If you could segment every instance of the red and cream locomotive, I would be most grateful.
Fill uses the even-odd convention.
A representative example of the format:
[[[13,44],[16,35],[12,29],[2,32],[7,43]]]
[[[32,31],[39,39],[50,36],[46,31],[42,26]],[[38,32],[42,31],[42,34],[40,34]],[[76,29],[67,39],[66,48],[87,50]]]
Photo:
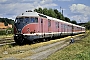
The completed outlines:
[[[39,39],[50,38],[64,35],[68,35],[81,33],[85,32],[85,27],[84,27],[70,23],[64,21],[54,18],[50,17],[46,15],[41,14],[36,12],[27,12],[23,13],[17,16],[15,20],[14,27],[14,35],[15,33],[14,38],[15,42],[20,45],[26,42],[32,41],[30,42],[37,40],[35,39]]]

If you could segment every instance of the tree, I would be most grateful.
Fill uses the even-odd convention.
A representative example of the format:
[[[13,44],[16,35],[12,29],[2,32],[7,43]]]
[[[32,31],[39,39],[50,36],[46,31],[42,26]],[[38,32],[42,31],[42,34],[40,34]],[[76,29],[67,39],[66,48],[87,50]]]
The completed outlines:
[[[57,9],[50,9],[52,8],[46,9],[48,8],[41,9],[43,8],[40,8],[36,9],[33,11],[44,14],[45,15],[47,15],[51,17],[59,19],[65,21],[69,22],[71,20],[68,18],[65,19],[65,18],[62,13],[61,15],[61,11],[60,13]]]
[[[65,17],[65,21],[68,22],[70,22],[70,19],[67,17]]]
[[[56,18],[59,19],[60,19],[61,13],[58,13],[60,12],[56,9],[54,9],[55,15],[56,13]]]
[[[39,8],[38,11],[38,13],[43,13],[43,12],[42,8]]]
[[[4,25],[7,26],[8,26],[8,23],[5,19]]]
[[[34,12],[38,12],[38,10],[36,9],[34,9]]]
[[[48,15],[48,9],[46,8],[43,9],[43,14]]]
[[[59,13],[57,9],[54,9],[54,11],[56,14],[60,14]]]
[[[78,23],[74,20],[72,20],[71,23],[76,24]]]
[[[37,8],[39,9],[34,9],[34,11],[39,13],[43,13],[43,12],[42,8]]]
[[[56,18],[56,15],[53,9],[49,9],[48,12],[48,16]]]
[[[3,22],[5,25],[6,27],[8,24],[12,24],[13,25],[14,24],[14,20],[6,18],[0,18],[0,22]]]
[[[90,21],[89,21],[85,24],[86,28],[86,29],[90,30]]]

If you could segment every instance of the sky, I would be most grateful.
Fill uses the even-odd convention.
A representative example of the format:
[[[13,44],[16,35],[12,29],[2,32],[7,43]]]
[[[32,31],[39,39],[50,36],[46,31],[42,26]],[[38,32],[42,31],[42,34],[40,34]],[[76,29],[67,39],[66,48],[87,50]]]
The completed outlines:
[[[35,9],[40,8],[38,7],[43,8],[47,8],[50,9],[48,8],[56,9],[61,12],[62,9],[63,11],[63,15],[66,17],[70,18],[70,20],[74,20],[78,22],[78,23],[82,23],[90,21],[90,0],[0,0],[0,18],[7,18],[15,20],[15,17],[20,14],[28,10],[32,10],[33,11]],[[60,8],[61,6],[61,10]]]

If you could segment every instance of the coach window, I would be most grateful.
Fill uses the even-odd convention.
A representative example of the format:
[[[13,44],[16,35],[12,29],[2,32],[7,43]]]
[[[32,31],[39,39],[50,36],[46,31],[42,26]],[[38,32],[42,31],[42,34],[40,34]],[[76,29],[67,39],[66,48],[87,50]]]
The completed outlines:
[[[43,19],[41,19],[41,23],[43,23]]]
[[[58,29],[59,27],[59,21],[58,23]]]
[[[48,20],[48,27],[51,27],[51,20]]]
[[[57,29],[59,27],[58,24],[58,22],[55,23]]]

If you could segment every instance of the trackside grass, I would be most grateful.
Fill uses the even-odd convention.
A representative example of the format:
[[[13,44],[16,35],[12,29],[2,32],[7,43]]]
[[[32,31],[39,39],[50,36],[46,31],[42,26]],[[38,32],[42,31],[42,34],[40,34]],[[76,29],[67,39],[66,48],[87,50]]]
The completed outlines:
[[[20,59],[25,57],[30,56],[33,54],[36,54],[30,50],[34,49],[47,45],[52,44],[56,42],[58,42],[62,40],[66,40],[71,38],[71,36],[69,36],[67,37],[58,39],[52,40],[46,42],[42,42],[34,44],[28,45],[29,44],[21,46],[15,45],[7,45],[0,47],[0,60],[3,59],[11,57],[13,58]],[[82,35],[84,34],[80,34],[80,36]],[[78,36],[77,34],[76,36]]]
[[[88,32],[88,34],[85,38],[81,39],[75,41],[75,43],[73,43],[70,45],[66,47],[59,51],[58,51],[47,58],[46,60],[90,60],[90,32]]]
[[[6,38],[9,37],[13,37],[13,34],[9,34],[7,35],[0,35],[0,39]]]

